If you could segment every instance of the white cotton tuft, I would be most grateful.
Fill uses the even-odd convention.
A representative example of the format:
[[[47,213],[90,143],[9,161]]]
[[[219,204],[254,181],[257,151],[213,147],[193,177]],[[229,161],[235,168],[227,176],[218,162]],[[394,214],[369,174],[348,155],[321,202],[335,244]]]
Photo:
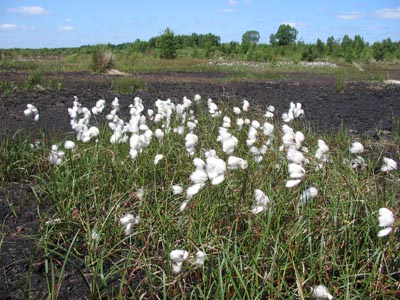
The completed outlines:
[[[380,208],[379,211],[379,218],[378,216],[379,226],[381,227],[385,227],[392,226],[394,223],[394,215],[392,211],[386,208]]]
[[[294,187],[294,186],[298,185],[301,181],[301,179],[290,179],[292,180],[287,180],[286,184],[284,185],[288,188]]]
[[[202,251],[198,250],[195,255],[195,259],[196,258],[194,262],[194,265],[199,266],[203,265],[205,261],[206,257],[206,253]]]
[[[198,136],[192,133],[188,133],[185,138],[185,146],[187,151],[190,155],[194,155],[196,145],[198,141]]]
[[[234,107],[233,110],[234,114],[239,115],[240,115],[241,111],[242,110],[238,107]]]
[[[75,148],[76,146],[74,142],[69,140],[68,140],[64,142],[64,148],[70,150]]]
[[[157,165],[161,159],[162,160],[164,157],[164,155],[163,154],[157,154],[154,159],[154,165]]]
[[[246,169],[248,166],[248,162],[245,160],[241,158],[233,156],[229,156],[228,159],[227,165],[228,169],[233,169],[233,170],[241,168],[242,169]]]
[[[310,187],[306,189],[305,189],[300,196],[300,202],[301,204],[305,204],[313,198],[315,198],[318,194],[318,189],[314,187]]]
[[[318,300],[332,300],[333,298],[333,296],[328,292],[327,288],[323,285],[319,285],[311,290],[313,290],[313,298],[315,298]]]
[[[378,233],[378,237],[382,237],[386,236],[390,234],[392,230],[392,226],[393,226],[395,221],[393,212],[390,210],[386,208],[380,208],[379,211],[378,222],[379,220],[379,227],[383,227]]]
[[[249,105],[249,102],[247,100],[243,100],[243,106],[242,107],[243,111],[248,111],[250,103]]]
[[[256,202],[255,206],[251,210],[253,214],[257,214],[265,210],[267,207],[270,201],[268,197],[268,196],[265,195],[264,192],[259,189],[256,189],[254,193],[255,198]]]
[[[181,194],[183,190],[184,189],[180,186],[178,185],[174,185],[172,186],[173,194],[176,195]]]
[[[157,128],[159,129],[156,129],[154,133],[155,137],[159,140],[162,140],[164,137],[164,133],[161,129]]]
[[[381,168],[381,171],[384,172],[389,172],[397,169],[397,162],[390,158],[384,157],[383,158],[383,164]]]
[[[172,266],[172,271],[175,275],[180,273],[181,272],[183,263],[188,259],[189,255],[188,251],[184,250],[174,250],[170,252],[170,258]]]
[[[358,154],[364,152],[364,146],[359,142],[353,142],[350,148],[350,152],[354,154]]]

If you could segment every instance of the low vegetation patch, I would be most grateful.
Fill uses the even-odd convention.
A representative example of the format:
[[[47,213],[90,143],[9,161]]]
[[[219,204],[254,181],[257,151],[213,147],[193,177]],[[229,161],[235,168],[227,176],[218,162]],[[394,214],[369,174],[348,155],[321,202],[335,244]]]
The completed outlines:
[[[52,210],[40,213],[40,237],[37,242],[43,250],[47,291],[50,298],[57,299],[67,279],[64,271],[73,269],[84,285],[86,298],[197,299],[310,299],[360,299],[395,298],[399,289],[399,213],[398,154],[364,139],[353,137],[344,132],[333,135],[318,135],[306,125],[302,118],[306,113],[300,103],[288,103],[288,110],[282,115],[277,116],[274,106],[254,107],[247,101],[221,105],[197,95],[192,99],[184,98],[181,103],[159,100],[146,110],[140,98],[135,98],[130,108],[130,119],[122,120],[118,98],[110,104],[100,99],[94,108],[86,108],[76,97],[68,111],[74,135],[51,144],[45,139],[30,146],[27,139],[8,139],[1,149],[2,179],[32,180],[32,188],[39,201],[51,204]],[[25,114],[29,118],[35,117],[41,110],[30,107]],[[398,149],[399,144],[396,140],[391,147]]]
[[[62,89],[62,83],[55,79],[51,79],[45,78],[44,73],[40,70],[35,70],[30,72],[27,79],[19,82],[5,81],[0,81],[0,94],[7,96],[16,91],[17,90],[33,91],[34,90],[58,90],[58,91]]]
[[[146,86],[145,82],[143,80],[133,77],[119,77],[112,80],[112,90],[117,93],[124,94],[133,94],[137,91],[141,90],[145,90]]]

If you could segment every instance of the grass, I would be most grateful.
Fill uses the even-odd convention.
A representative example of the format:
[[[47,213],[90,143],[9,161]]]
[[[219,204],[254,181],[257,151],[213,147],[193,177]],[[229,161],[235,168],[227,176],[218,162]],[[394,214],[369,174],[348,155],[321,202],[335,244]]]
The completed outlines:
[[[343,131],[335,135],[322,136],[330,148],[331,163],[324,163],[323,169],[316,171],[315,166],[318,162],[313,156],[320,136],[298,119],[289,124],[295,130],[302,130],[306,137],[304,144],[311,151],[305,154],[311,162],[305,166],[307,175],[299,185],[289,189],[284,186],[288,177],[286,153],[278,150],[282,143],[281,120],[273,120],[275,139],[259,164],[254,160],[246,145],[248,126],[240,130],[234,125],[237,117],[227,105],[219,107],[223,112],[221,117],[211,118],[203,102],[191,105],[199,125],[195,131],[199,138],[194,156],[189,156],[185,148],[185,136],[176,134],[171,130],[161,142],[154,137],[151,142],[135,160],[129,159],[129,143],[109,144],[110,129],[98,124],[101,132],[97,142],[83,143],[78,141],[76,149],[66,151],[65,159],[60,166],[50,165],[47,161],[50,145],[44,140],[38,148],[31,149],[27,138],[9,138],[1,145],[1,178],[6,179],[32,181],[34,190],[41,200],[51,205],[51,210],[40,214],[40,237],[37,244],[44,249],[49,299],[55,299],[68,282],[64,271],[68,269],[80,274],[89,299],[124,299],[128,298],[161,299],[307,299],[311,297],[311,288],[323,283],[336,299],[392,299],[399,289],[399,247],[398,228],[386,238],[378,238],[378,208],[386,207],[399,214],[399,170],[384,174],[378,171],[387,150],[367,139],[359,138],[367,150],[362,154],[368,166],[363,169],[353,170],[347,161],[355,157],[348,150],[354,138]],[[228,130],[240,140],[234,154],[248,160],[249,166],[244,170],[227,170],[224,182],[213,187],[209,182],[189,202],[186,210],[180,213],[179,208],[186,196],[172,194],[172,186],[178,184],[186,188],[192,184],[189,178],[194,169],[192,161],[194,157],[205,158],[205,150],[214,149],[222,160],[228,159],[216,137],[224,115],[232,118],[232,127]],[[196,267],[188,261],[184,263],[183,271],[177,275],[172,275],[169,254],[172,249],[186,249],[192,257],[199,248],[208,255],[203,266]],[[260,189],[272,200],[266,210],[256,215],[251,213],[255,189]],[[127,237],[118,220],[128,212],[142,219]],[[319,194],[306,205],[299,206],[300,193],[309,186],[317,186]],[[264,121],[259,108],[251,107],[250,112],[242,112],[241,117]],[[171,122],[172,129],[181,124],[181,118],[173,112]],[[152,131],[163,126],[163,122],[155,123],[147,118],[147,124]],[[155,155],[162,153],[165,157],[156,166],[153,162]],[[260,133],[258,146],[267,139]],[[399,148],[400,140],[393,140],[395,150]]]
[[[16,83],[11,81],[0,81],[0,95],[8,96],[14,92],[18,89],[28,91],[45,89],[54,90],[58,90],[58,91],[62,89],[62,83],[55,79],[47,79],[44,74],[42,70],[38,69],[30,72],[25,80]]]
[[[111,85],[113,91],[117,93],[124,94],[134,94],[136,91],[141,90],[145,90],[146,86],[145,82],[144,81],[137,78],[131,77],[118,77],[120,78],[113,79]]]

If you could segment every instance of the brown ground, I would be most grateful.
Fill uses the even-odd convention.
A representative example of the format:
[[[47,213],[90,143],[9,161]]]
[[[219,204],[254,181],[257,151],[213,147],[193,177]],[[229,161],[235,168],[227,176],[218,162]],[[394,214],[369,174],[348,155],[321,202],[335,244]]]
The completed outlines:
[[[155,100],[169,98],[179,103],[185,95],[190,98],[199,93],[203,99],[212,98],[216,103],[226,102],[239,105],[245,97],[251,104],[264,112],[268,105],[274,105],[279,116],[288,109],[290,101],[301,102],[304,107],[307,121],[317,130],[323,132],[334,132],[341,126],[354,133],[371,135],[377,137],[384,131],[391,131],[398,125],[400,114],[400,86],[387,86],[358,82],[349,82],[343,93],[336,93],[335,79],[318,75],[304,74],[291,74],[286,80],[264,81],[241,81],[230,83],[221,83],[225,74],[205,73],[181,73],[145,74],[137,76],[147,82],[146,91],[140,91],[133,95],[118,95],[111,91],[111,76],[97,75],[84,72],[76,73],[46,74],[46,78],[55,78],[63,83],[62,91],[38,91],[34,92],[18,91],[6,97],[0,93],[1,116],[0,121],[0,140],[13,134],[20,129],[39,135],[42,130],[48,133],[63,134],[70,131],[69,118],[67,108],[72,106],[73,96],[77,96],[83,105],[90,108],[101,98],[106,99],[108,107],[116,95],[120,101],[122,113],[128,113],[127,107],[137,95],[141,97],[148,108],[152,106]],[[35,248],[34,238],[38,228],[37,208],[29,187],[19,183],[11,183],[0,188],[0,221],[6,234],[2,243],[0,238],[0,299],[42,299],[46,297],[46,284],[42,252]],[[81,299],[86,287],[82,286],[82,281],[74,270],[67,268],[66,275],[60,295],[60,299]],[[22,115],[27,103],[35,105],[40,111],[40,121],[36,124]],[[0,81],[20,81],[28,78],[26,73],[0,72]],[[6,198],[14,205],[17,218],[12,214]],[[11,181],[6,177],[5,182]],[[30,286],[28,278],[32,281]]]
[[[199,93],[204,99],[211,98],[218,103],[222,101],[238,104],[244,99],[248,99],[252,105],[257,104],[260,109],[265,110],[267,106],[271,104],[275,106],[279,115],[288,109],[290,101],[301,102],[305,110],[307,120],[319,131],[335,131],[342,125],[353,132],[373,134],[378,130],[392,131],[394,118],[400,118],[400,85],[394,85],[387,86],[362,82],[351,82],[347,84],[343,93],[336,93],[335,79],[318,75],[306,74],[291,74],[290,79],[269,81],[247,81],[228,83],[218,83],[225,75],[212,73],[181,73],[145,74],[138,76],[147,82],[147,91],[140,91],[133,95],[118,95],[111,90],[111,76],[97,75],[84,72],[80,73],[48,74],[45,78],[55,78],[63,83],[63,89],[59,91],[45,91],[29,92],[19,91],[7,97],[0,98],[1,109],[0,134],[11,134],[20,128],[61,132],[65,132],[70,130],[67,108],[72,106],[72,99],[75,94],[84,106],[91,107],[102,97],[109,103],[117,96],[120,102],[123,113],[136,95],[141,97],[147,107],[151,107],[155,100],[171,98],[177,102],[182,100],[183,96],[190,98]],[[40,120],[36,125],[22,115],[27,103],[31,103],[39,109],[40,115]],[[0,81],[6,80],[15,81],[26,79],[28,74],[4,72],[0,74]]]

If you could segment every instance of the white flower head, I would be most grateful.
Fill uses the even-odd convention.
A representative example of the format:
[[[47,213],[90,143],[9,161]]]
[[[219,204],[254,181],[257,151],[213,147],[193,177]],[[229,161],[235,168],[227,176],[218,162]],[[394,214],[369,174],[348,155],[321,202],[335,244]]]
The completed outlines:
[[[158,140],[162,140],[164,137],[164,132],[160,129],[159,128],[155,130],[154,134]]]
[[[97,241],[100,239],[100,235],[98,234],[96,230],[92,230],[91,237],[92,240]]]
[[[188,259],[189,255],[188,251],[184,250],[172,250],[170,253],[170,258],[172,266],[172,272],[176,275],[180,273],[181,272],[183,263]]]
[[[76,146],[74,142],[69,140],[68,140],[64,142],[64,148],[70,150],[75,148]]]
[[[27,104],[27,108],[24,111],[24,115],[28,117],[31,116],[33,116],[34,121],[37,122],[39,119],[39,114],[38,110],[35,106],[31,104]]]
[[[383,158],[383,164],[381,168],[381,171],[384,172],[389,172],[397,169],[397,162],[390,158],[384,157]]]
[[[160,160],[164,159],[164,155],[162,154],[157,154],[154,159],[154,165],[157,165],[158,164]]]
[[[258,189],[256,189],[254,193],[256,202],[256,204],[251,210],[253,214],[257,214],[265,210],[267,207],[270,201],[268,197],[268,196],[265,195],[264,192]]]
[[[226,163],[221,159],[217,157],[211,156],[206,159],[206,170],[208,177],[210,180],[212,185],[217,185],[223,182],[226,169]]]
[[[353,142],[350,148],[350,152],[354,154],[358,154],[364,152],[364,146],[359,142]]]
[[[180,185],[174,185],[172,186],[173,194],[176,195],[177,195],[182,193],[183,189]]]
[[[323,285],[318,285],[318,286],[312,289],[313,293],[313,298],[315,298],[318,300],[332,300],[333,298],[333,296],[329,293],[327,288]]]
[[[239,115],[241,113],[241,109],[238,107],[234,107],[233,110],[234,114]]]
[[[306,189],[305,189],[300,196],[300,204],[305,204],[313,198],[315,198],[318,194],[318,189],[314,187],[310,187]]]
[[[195,148],[198,141],[198,136],[192,133],[188,133],[185,138],[185,146],[187,151],[190,155],[194,155],[195,151]]]
[[[248,166],[248,162],[245,160],[241,158],[233,156],[229,156],[228,159],[227,165],[228,169],[230,169],[235,170],[240,168],[241,169],[246,169]]]
[[[200,250],[198,250],[195,254],[195,258],[194,265],[199,266],[203,265],[205,261],[206,257],[206,253]]]
[[[131,234],[133,230],[133,226],[139,224],[140,222],[140,217],[138,216],[133,216],[133,214],[129,213],[120,218],[120,223],[124,228],[125,235],[127,236]]]
[[[388,235],[391,233],[393,224],[394,224],[394,215],[392,211],[386,208],[380,208],[379,211],[378,222],[379,220],[379,227],[382,227],[378,234],[378,237],[383,237]]]
[[[248,111],[250,103],[249,105],[249,103],[245,98],[243,101],[243,106],[242,107],[243,111]]]

